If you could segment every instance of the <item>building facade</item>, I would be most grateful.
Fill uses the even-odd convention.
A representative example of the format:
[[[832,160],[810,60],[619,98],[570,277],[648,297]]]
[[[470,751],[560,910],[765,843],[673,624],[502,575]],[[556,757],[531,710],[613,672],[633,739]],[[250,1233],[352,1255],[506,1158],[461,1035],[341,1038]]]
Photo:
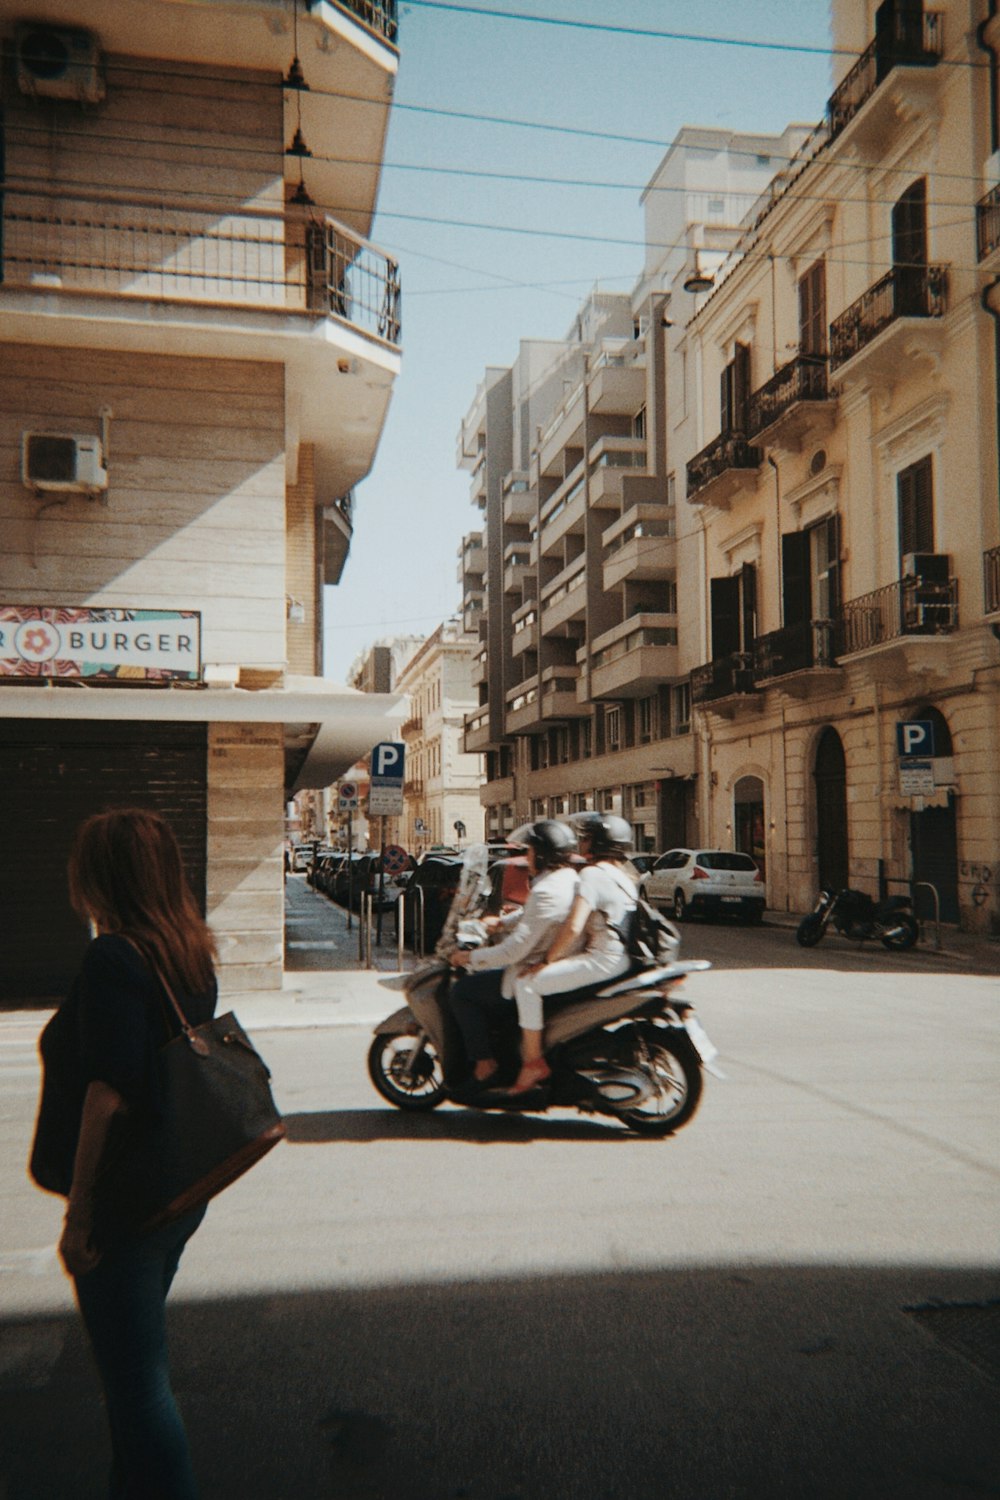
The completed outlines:
[[[472,679],[474,663],[479,653],[479,641],[456,620],[442,623],[412,656],[397,680],[398,691],[408,694],[410,709],[401,731],[405,747],[404,815],[401,821],[399,843],[416,855],[435,845],[460,845],[482,839],[484,822],[479,793],[483,778],[482,757],[463,749],[465,717],[477,701]]]
[[[4,861],[2,900],[15,939],[5,958],[5,989],[17,996],[60,995],[86,942],[66,903],[60,874],[73,828],[91,810],[132,801],[159,808],[172,820],[219,943],[224,990],[281,986],[284,801],[300,786],[323,786],[398,725],[397,699],[357,696],[321,678],[322,586],[338,577],[349,545],[354,487],[372,466],[400,357],[397,266],[369,242],[397,57],[393,5],[360,0],[294,10],[276,0],[253,0],[235,12],[219,0],[47,0],[38,12],[0,0],[4,160],[0,356],[0,635],[0,731],[5,839],[24,856]]]
[[[748,850],[766,869],[770,904],[801,911],[821,887],[855,885],[874,893],[915,887],[922,912],[978,931],[1000,928],[996,859],[1000,848],[1000,780],[995,742],[1000,719],[1000,648],[997,643],[997,327],[996,64],[974,49],[973,5],[834,5],[834,45],[860,55],[853,67],[838,54],[837,80],[822,121],[750,215],[737,248],[672,344],[674,372],[687,371],[693,423],[686,466],[686,503],[697,520],[697,569],[681,630],[704,649],[691,680],[702,839]],[[932,726],[921,765],[899,759],[906,722]]]

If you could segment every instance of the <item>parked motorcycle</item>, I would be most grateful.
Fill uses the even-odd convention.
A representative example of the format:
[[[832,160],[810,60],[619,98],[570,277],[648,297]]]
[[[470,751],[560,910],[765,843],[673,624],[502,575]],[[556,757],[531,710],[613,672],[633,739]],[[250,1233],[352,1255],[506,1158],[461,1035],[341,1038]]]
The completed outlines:
[[[432,961],[413,972],[406,985],[408,1003],[378,1025],[368,1056],[369,1075],[377,1091],[392,1105],[407,1111],[431,1111],[446,1100],[481,1110],[529,1113],[568,1107],[615,1118],[635,1133],[669,1136],[691,1120],[701,1100],[704,1068],[722,1076],[712,1063],[717,1053],[688,1002],[675,992],[686,975],[712,967],[707,961],[676,962],[640,969],[603,985],[550,998],[545,1043],[552,1076],[529,1094],[509,1097],[501,1091],[516,1078],[520,1065],[519,1030],[514,1006],[495,1040],[499,1067],[495,1087],[485,1090],[472,1082],[460,1032],[447,1003],[453,973],[448,959],[459,946],[475,946],[486,940],[486,930],[478,919],[490,887],[485,870],[485,845],[467,854],[460,883]]]
[[[804,917],[797,930],[797,942],[804,947],[812,947],[819,943],[831,921],[837,931],[846,937],[859,941],[878,937],[888,950],[904,950],[912,947],[917,941],[919,934],[918,924],[912,912],[912,901],[906,896],[896,896],[877,902],[865,892],[847,889],[838,892],[822,891],[813,911]]]

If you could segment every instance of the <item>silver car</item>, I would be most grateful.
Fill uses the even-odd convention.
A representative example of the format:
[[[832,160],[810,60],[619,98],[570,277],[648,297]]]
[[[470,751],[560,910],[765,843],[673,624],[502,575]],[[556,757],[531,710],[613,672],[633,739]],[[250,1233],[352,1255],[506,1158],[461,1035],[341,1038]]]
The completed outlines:
[[[673,849],[659,857],[651,870],[643,877],[642,890],[649,903],[668,912],[679,922],[690,914],[739,915],[752,922],[761,921],[766,905],[766,888],[763,875],[750,855],[733,851],[715,850]]]

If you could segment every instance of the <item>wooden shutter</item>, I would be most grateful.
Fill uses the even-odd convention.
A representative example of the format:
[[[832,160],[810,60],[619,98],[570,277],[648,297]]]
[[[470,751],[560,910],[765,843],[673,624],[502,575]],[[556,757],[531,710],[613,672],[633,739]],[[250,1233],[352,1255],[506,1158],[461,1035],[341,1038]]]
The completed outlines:
[[[742,636],[742,650],[749,651],[757,633],[757,571],[754,563],[745,563],[741,569],[740,580]]]
[[[900,267],[922,267],[927,266],[926,179],[922,178],[914,182],[896,202],[892,210],[892,248],[894,265]]]
[[[782,537],[782,589],[783,619],[785,626],[807,623],[811,618],[812,607],[810,573],[810,540],[808,531],[785,533]]]
[[[748,421],[748,409],[751,390],[751,350],[749,345],[737,343],[735,347],[734,376],[733,429],[742,433],[746,432]]]
[[[929,455],[897,474],[897,486],[900,559],[911,553],[932,553],[934,549],[933,478],[932,460]]]
[[[804,355],[824,355],[826,351],[827,331],[825,273],[825,262],[819,259],[798,282],[799,306],[799,339],[800,353]]]
[[[711,650],[713,661],[740,651],[740,578],[736,577],[712,578],[710,588],[711,616]]]

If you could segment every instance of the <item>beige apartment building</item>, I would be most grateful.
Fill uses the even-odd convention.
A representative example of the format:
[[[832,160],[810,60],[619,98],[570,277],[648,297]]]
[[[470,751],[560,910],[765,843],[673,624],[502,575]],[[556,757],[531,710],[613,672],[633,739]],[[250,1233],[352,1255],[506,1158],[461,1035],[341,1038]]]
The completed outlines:
[[[478,637],[467,632],[458,619],[441,624],[410,658],[397,680],[397,690],[408,695],[410,710],[401,732],[405,745],[404,816],[398,822],[399,840],[409,852],[417,854],[437,844],[460,845],[482,839],[484,819],[479,793],[483,778],[482,756],[463,750],[465,717],[475,704],[476,696],[472,681],[474,659],[479,651]]]
[[[691,728],[689,672],[679,637],[679,598],[689,586],[679,569],[676,542],[679,507],[667,399],[667,335],[673,320],[670,285],[680,267],[719,265],[736,237],[737,225],[790,147],[806,133],[793,127],[780,137],[741,136],[727,131],[686,129],[660,165],[644,196],[648,249],[645,268],[632,295],[595,292],[584,302],[565,341],[523,341],[512,367],[489,369],[461,426],[458,463],[471,471],[471,497],[482,513],[482,528],[465,539],[463,615],[469,625],[478,621],[481,644],[473,677],[479,701],[466,723],[465,750],[486,753],[487,779],[482,794],[489,838],[501,838],[526,819],[597,808],[625,815],[640,849],[660,849],[695,837],[697,759]]]
[[[859,55],[855,64],[837,51],[835,86],[820,124],[750,213],[738,245],[687,322],[671,331],[669,407],[690,417],[677,436],[686,460],[682,637],[701,653],[690,679],[700,839],[750,851],[766,868],[770,905],[801,911],[825,885],[896,891],[915,879],[923,911],[972,930],[1000,930],[1000,570],[997,449],[1000,247],[997,67],[1000,27],[990,5],[948,0],[934,8],[869,1],[832,5],[835,47]],[[899,728],[912,722],[932,726],[932,745]]]
[[[66,903],[62,871],[73,827],[92,810],[133,801],[160,808],[174,823],[219,944],[226,991],[282,984],[282,846],[284,803],[298,787],[325,786],[377,740],[395,736],[402,715],[396,697],[360,695],[321,677],[322,587],[338,579],[350,541],[354,487],[372,467],[400,355],[398,267],[369,241],[398,54],[393,0],[334,0],[316,8],[273,0],[39,0],[32,6],[0,0],[4,166],[0,300],[0,782],[3,788],[4,994],[58,996],[76,968],[85,938]]]

